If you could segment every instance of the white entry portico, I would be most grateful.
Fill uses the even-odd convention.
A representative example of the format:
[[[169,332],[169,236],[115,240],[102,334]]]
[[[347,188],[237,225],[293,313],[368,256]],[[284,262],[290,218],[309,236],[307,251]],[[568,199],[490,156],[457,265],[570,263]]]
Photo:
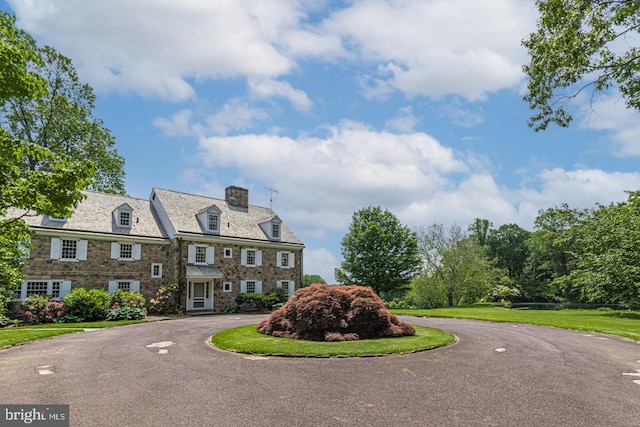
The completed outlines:
[[[219,269],[214,267],[186,266],[187,292],[187,311],[204,310],[214,310],[214,287],[215,279],[224,277]]]

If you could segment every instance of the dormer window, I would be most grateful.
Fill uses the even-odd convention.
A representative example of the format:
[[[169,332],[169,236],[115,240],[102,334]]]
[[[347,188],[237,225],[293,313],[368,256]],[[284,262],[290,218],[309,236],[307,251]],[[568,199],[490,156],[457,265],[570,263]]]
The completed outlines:
[[[127,204],[123,204],[117,208],[114,212],[114,219],[117,227],[126,228],[132,228],[133,209]]]
[[[217,213],[209,212],[208,215],[208,230],[211,231],[215,232],[219,231],[219,214]]]
[[[127,211],[120,211],[120,218],[119,225],[123,227],[129,227],[131,224],[131,212]]]
[[[275,222],[273,223],[272,224],[272,238],[277,239],[281,238],[280,237],[280,224]]]
[[[213,205],[199,212],[196,216],[204,233],[211,233],[216,234],[220,233],[221,213],[220,209]]]
[[[271,240],[280,241],[282,236],[282,221],[279,217],[275,216],[261,223],[260,222],[260,226],[267,238]]]

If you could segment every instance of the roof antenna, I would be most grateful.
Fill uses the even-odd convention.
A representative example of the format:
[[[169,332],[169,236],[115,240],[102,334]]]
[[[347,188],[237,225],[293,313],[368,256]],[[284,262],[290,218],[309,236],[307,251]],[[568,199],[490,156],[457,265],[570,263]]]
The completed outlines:
[[[272,188],[268,187],[266,187],[264,188],[270,191],[270,210],[272,206],[273,197],[273,193],[279,193],[279,190],[277,189]]]

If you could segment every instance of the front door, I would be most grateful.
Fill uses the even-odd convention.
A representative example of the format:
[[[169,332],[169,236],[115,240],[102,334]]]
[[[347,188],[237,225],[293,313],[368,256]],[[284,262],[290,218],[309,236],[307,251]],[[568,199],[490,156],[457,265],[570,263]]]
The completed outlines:
[[[210,282],[199,281],[197,282],[189,282],[187,306],[187,310],[201,310],[212,309],[211,291],[212,291]]]

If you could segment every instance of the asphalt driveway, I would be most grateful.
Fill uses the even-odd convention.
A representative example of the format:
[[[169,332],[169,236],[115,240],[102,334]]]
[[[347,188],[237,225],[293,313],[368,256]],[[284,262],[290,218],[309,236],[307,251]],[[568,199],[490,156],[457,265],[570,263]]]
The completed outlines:
[[[385,426],[389,425],[452,426],[638,426],[640,422],[640,344],[613,337],[525,325],[499,324],[467,320],[402,317],[412,323],[442,328],[459,336],[459,343],[440,349],[401,356],[357,358],[309,359],[249,356],[216,350],[208,345],[209,337],[219,330],[260,321],[260,315],[215,315],[141,324],[61,336],[0,351],[0,404],[70,404],[71,426]]]

